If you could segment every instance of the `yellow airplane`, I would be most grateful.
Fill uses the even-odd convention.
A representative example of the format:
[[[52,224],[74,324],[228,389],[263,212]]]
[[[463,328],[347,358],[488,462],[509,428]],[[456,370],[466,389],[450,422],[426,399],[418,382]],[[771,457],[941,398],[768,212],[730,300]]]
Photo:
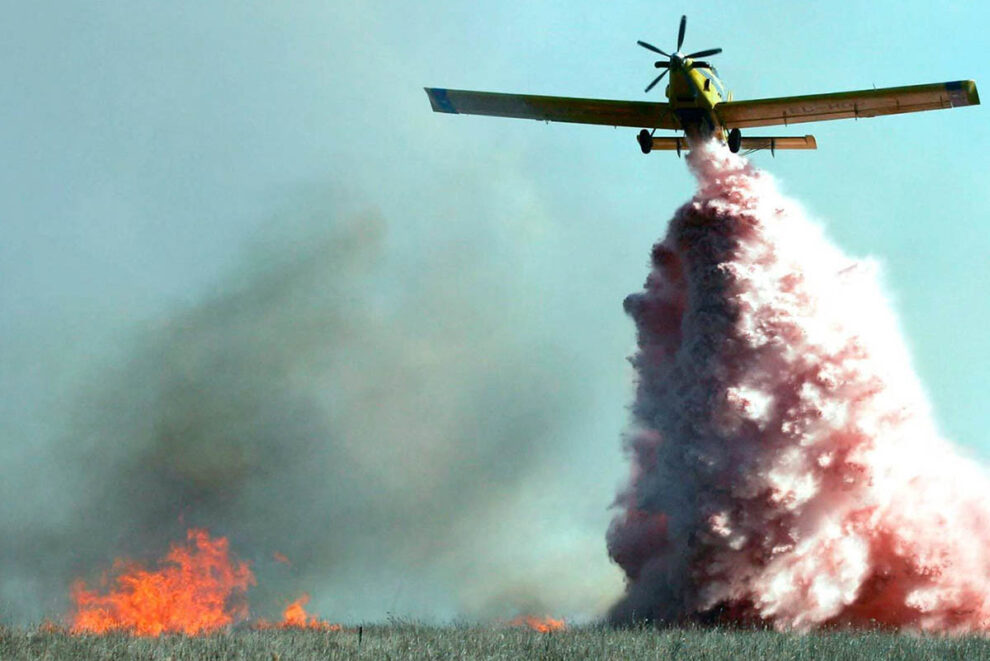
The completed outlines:
[[[692,139],[715,136],[727,143],[731,151],[767,149],[817,149],[814,136],[767,137],[742,137],[741,129],[848,118],[857,118],[940,109],[980,104],[975,82],[971,80],[813,95],[734,101],[717,77],[715,67],[703,60],[695,60],[723,52],[720,47],[686,54],[681,53],[686,27],[686,16],[681,16],[676,50],[672,55],[646,42],[638,41],[638,45],[669,59],[657,61],[654,67],[665,69],[644,90],[648,93],[669,72],[670,78],[666,89],[667,103],[494,93],[426,87],[433,111],[446,113],[483,115],[602,125],[644,127],[636,138],[644,154],[657,150],[676,150],[679,156]],[[657,129],[682,130],[686,137],[654,137]]]

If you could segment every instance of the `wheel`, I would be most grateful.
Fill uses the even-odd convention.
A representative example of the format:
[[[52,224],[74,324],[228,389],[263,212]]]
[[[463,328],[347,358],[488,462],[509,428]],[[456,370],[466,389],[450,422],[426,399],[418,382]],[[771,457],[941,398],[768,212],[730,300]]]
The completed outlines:
[[[727,144],[732,153],[738,153],[740,149],[742,136],[741,137],[741,132],[738,128],[734,128],[729,132]]]
[[[652,149],[653,141],[650,132],[644,129],[637,135],[637,140],[641,149],[644,154],[649,154]]]

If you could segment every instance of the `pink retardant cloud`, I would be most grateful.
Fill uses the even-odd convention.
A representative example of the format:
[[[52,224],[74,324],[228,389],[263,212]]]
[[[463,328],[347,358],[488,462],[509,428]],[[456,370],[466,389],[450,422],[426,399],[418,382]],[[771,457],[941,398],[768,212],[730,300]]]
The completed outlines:
[[[715,142],[695,149],[688,158],[700,186],[693,199],[678,210],[664,239],[652,249],[652,270],[642,292],[628,296],[624,306],[638,327],[638,351],[632,359],[639,379],[626,446],[633,468],[608,535],[610,553],[629,578],[626,594],[611,610],[613,620],[760,622],[787,630],[808,630],[825,626],[878,626],[944,632],[990,630],[990,489],[985,470],[940,436],[889,304],[881,290],[875,263],[850,259],[834,246],[796,203],[781,195],[771,177]]]

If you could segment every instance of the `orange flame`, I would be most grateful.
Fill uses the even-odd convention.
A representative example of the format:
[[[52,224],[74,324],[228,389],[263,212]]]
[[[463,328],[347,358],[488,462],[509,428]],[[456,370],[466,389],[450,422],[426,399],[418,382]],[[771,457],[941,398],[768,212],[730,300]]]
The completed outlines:
[[[139,565],[118,560],[114,563],[116,588],[107,594],[89,590],[83,581],[77,581],[71,589],[76,611],[72,617],[71,629],[78,633],[103,633],[115,630],[126,631],[137,635],[158,636],[164,633],[181,633],[192,635],[213,632],[247,617],[247,605],[243,597],[249,586],[255,584],[254,576],[247,563],[232,561],[229,555],[227,538],[211,539],[206,530],[189,529],[185,546],[174,543],[158,570],[148,570]]]
[[[271,623],[261,619],[255,624],[255,628],[264,629],[278,628],[283,629],[306,629],[326,631],[341,631],[341,625],[333,624],[309,615],[304,607],[310,598],[308,594],[304,594],[284,608],[282,621],[276,624]]]
[[[283,618],[281,626],[285,628],[302,628],[332,631],[340,630],[340,625],[334,624],[321,620],[314,616],[309,616],[304,607],[310,598],[308,594],[303,594],[300,598],[288,605],[283,612]]]
[[[527,627],[535,631],[542,633],[549,633],[555,631],[561,631],[566,629],[566,625],[564,619],[556,619],[549,617],[538,617],[526,615],[522,615],[515,618],[509,622],[509,626]]]

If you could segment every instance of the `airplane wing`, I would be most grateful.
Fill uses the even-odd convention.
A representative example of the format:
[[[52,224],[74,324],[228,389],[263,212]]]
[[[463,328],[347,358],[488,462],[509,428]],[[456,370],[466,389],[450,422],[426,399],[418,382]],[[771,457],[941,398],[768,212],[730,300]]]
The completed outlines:
[[[551,121],[644,128],[681,129],[679,122],[667,103],[609,100],[496,93],[434,88],[425,88],[434,111],[446,113],[484,115]]]
[[[803,96],[785,97],[720,103],[714,109],[725,128],[739,128],[767,126],[848,118],[856,118],[931,110],[980,104],[974,80],[931,84]]]

